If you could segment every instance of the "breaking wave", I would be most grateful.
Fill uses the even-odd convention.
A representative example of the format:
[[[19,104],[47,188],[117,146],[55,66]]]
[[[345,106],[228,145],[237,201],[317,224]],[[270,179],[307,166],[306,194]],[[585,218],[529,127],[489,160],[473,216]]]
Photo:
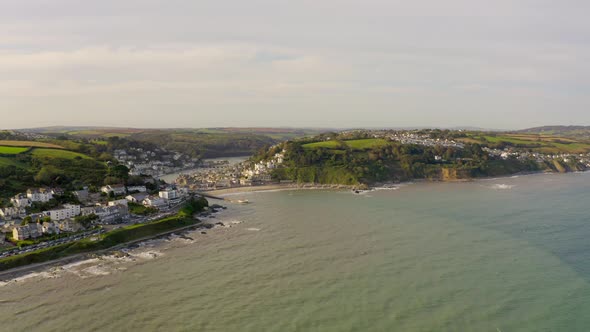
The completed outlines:
[[[494,184],[492,187],[492,189],[499,190],[509,190],[515,187],[515,185],[501,184]]]

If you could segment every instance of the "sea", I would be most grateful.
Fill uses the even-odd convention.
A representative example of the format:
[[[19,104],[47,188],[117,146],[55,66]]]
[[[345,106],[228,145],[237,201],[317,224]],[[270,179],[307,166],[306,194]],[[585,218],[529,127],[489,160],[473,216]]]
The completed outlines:
[[[210,230],[198,230],[149,241],[127,250],[125,255],[107,255],[31,273],[0,282],[0,331],[7,331],[436,331],[590,331],[590,173],[540,174],[457,183],[418,182],[391,186],[358,194],[348,191],[318,190],[288,190],[239,194],[233,197],[250,200],[248,205],[227,203],[228,209],[208,221],[221,224]]]

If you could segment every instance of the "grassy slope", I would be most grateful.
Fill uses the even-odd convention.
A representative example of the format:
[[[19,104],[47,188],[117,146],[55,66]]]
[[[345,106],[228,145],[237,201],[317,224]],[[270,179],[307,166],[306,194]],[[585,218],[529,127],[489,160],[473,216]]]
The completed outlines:
[[[47,148],[32,148],[25,152],[18,154],[0,156],[0,197],[8,197],[24,190],[28,187],[34,187],[44,185],[48,185],[49,177],[53,178],[56,182],[51,185],[67,186],[68,183],[75,183],[75,185],[101,185],[107,172],[107,169],[105,164],[86,155],[66,150]],[[51,173],[45,175],[43,183],[35,181],[35,176],[44,168]]]
[[[78,158],[81,159],[93,159],[83,154],[65,150],[49,149],[40,148],[36,148],[32,151],[32,155],[37,158],[54,158],[69,159],[69,160]]]
[[[590,143],[588,142],[563,137],[547,135],[523,134],[503,134],[499,135],[473,135],[469,137],[458,139],[466,143],[474,143],[485,144],[489,143],[494,144],[509,143],[507,144],[525,146],[534,151],[542,153],[585,153],[590,152]]]
[[[389,143],[383,139],[360,139],[358,140],[353,140],[343,141],[348,147],[354,150],[365,150],[375,148],[381,146],[387,145]],[[328,141],[319,142],[304,144],[302,148],[308,149],[325,148],[332,149],[336,149],[340,147],[341,142],[332,140]]]
[[[27,151],[29,149],[25,147],[3,146],[0,146],[0,154],[19,154]]]
[[[22,141],[4,140],[0,140],[0,145],[3,146],[24,147],[36,147],[47,148],[62,149],[63,147],[59,145],[55,144],[42,142],[32,141]]]

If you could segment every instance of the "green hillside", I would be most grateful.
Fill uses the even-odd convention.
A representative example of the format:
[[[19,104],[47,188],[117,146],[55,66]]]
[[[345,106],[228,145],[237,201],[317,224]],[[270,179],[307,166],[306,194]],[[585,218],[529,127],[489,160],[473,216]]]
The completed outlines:
[[[36,148],[32,150],[32,154],[35,158],[40,159],[64,159],[68,160],[79,159],[93,159],[86,155],[79,153],[65,150],[49,149],[40,148]]]
[[[33,148],[0,146],[0,161],[0,198],[6,198],[30,187],[47,186],[57,186],[67,189],[75,189],[83,185],[101,185],[107,175],[107,168],[104,162],[98,160],[91,156],[78,152],[61,149],[39,147]],[[43,147],[51,145],[38,144]],[[26,143],[29,147],[35,144]]]
[[[366,150],[385,146],[389,143],[383,139],[360,139],[356,140],[351,140],[341,141],[333,140],[311,143],[301,145],[303,148],[308,149],[326,148],[329,149],[337,149],[341,147],[348,148],[359,151]]]
[[[28,148],[17,147],[7,146],[1,146],[0,144],[0,155],[10,155],[19,154],[24,152],[28,150]]]

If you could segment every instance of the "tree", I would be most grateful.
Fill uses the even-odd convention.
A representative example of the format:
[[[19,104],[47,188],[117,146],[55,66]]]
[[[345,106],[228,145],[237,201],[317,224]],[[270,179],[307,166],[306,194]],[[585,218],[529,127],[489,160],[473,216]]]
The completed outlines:
[[[110,169],[110,176],[126,180],[129,176],[129,168],[124,165],[117,165],[111,168]]]
[[[87,228],[91,226],[92,222],[99,219],[99,217],[95,214],[94,213],[92,214],[81,216],[79,216],[75,218],[75,221],[79,222],[84,228]]]
[[[34,178],[35,181],[46,185],[51,185],[56,179],[59,175],[60,175],[58,170],[53,167],[49,166],[46,166],[41,168],[41,169]]]
[[[30,216],[26,216],[21,223],[22,226],[23,224],[23,226],[28,224],[32,222],[32,217]]]

